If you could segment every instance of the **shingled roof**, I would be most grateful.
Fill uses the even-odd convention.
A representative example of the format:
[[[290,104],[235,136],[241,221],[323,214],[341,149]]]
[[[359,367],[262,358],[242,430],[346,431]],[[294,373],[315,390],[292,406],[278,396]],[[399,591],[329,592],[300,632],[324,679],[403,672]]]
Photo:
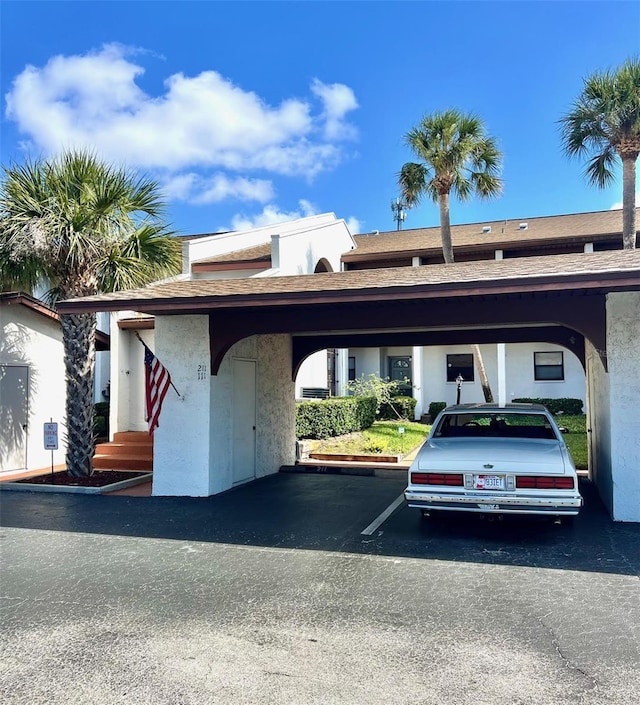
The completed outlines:
[[[181,280],[154,284],[138,289],[69,300],[58,305],[62,313],[96,310],[132,310],[156,313],[174,313],[240,306],[287,305],[295,303],[328,303],[334,301],[359,301],[389,298],[444,297],[571,289],[640,290],[640,250],[587,253],[499,260],[489,260],[417,267],[400,267],[293,276],[215,280]]]
[[[587,242],[594,239],[605,240],[618,238],[622,245],[622,217],[620,209],[597,212],[539,217],[526,219],[493,221],[452,226],[452,239],[454,250],[476,251],[514,247],[538,246],[561,241]],[[346,262],[354,262],[393,254],[422,255],[441,253],[442,246],[439,226],[398,231],[391,231],[355,236],[357,248],[344,254],[341,258]]]
[[[267,267],[271,260],[271,242],[267,242],[253,247],[235,251],[197,260],[193,264],[194,270],[213,264],[219,265],[264,262]]]

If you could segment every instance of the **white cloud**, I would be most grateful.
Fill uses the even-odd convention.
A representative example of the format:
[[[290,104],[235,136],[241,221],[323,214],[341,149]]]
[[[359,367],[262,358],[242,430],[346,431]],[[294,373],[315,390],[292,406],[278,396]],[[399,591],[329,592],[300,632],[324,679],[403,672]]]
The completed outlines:
[[[347,226],[351,234],[354,235],[362,233],[362,224],[360,220],[352,216],[346,220]]]
[[[189,77],[179,72],[166,78],[162,95],[148,95],[137,83],[145,69],[132,61],[133,50],[114,43],[83,55],[54,57],[43,67],[28,66],[16,77],[8,94],[6,114],[38,150],[53,154],[67,147],[87,147],[112,161],[150,170],[163,170],[175,177],[174,192],[184,199],[195,199],[188,186],[201,187],[199,194],[206,202],[215,201],[222,194],[251,198],[250,193],[262,192],[257,200],[266,200],[268,182],[214,179],[209,191],[183,171],[215,169],[239,172],[262,170],[275,174],[311,177],[322,171],[335,167],[341,158],[340,140],[354,137],[356,129],[346,121],[347,114],[358,106],[353,91],[343,84],[327,85],[316,79],[312,84],[310,100],[292,97],[272,106],[254,92],[243,89],[213,70]],[[315,97],[321,99],[322,111],[314,111]]]
[[[355,130],[353,126],[346,122],[345,118],[348,112],[355,110],[359,107],[352,89],[345,85],[336,83],[328,85],[315,78],[311,87],[312,92],[321,99],[324,105],[324,114],[325,122],[324,133],[327,140],[352,139],[355,135]]]
[[[610,208],[610,210],[615,210],[622,209],[623,205],[622,201],[621,201],[614,203]],[[636,207],[640,202],[640,191],[637,191],[635,195],[635,201]]]
[[[265,203],[273,198],[275,194],[272,182],[268,180],[240,178],[229,178],[226,174],[218,173],[208,178],[197,173],[191,172],[169,176],[163,183],[163,191],[170,200],[184,201],[194,205],[201,205],[220,202],[230,199],[236,199],[246,201],[254,201]]]
[[[250,216],[238,214],[232,218],[232,225],[230,229],[239,231],[244,230],[271,225],[317,214],[318,212],[314,205],[302,198],[298,203],[299,207],[297,210],[287,212],[281,210],[274,204],[270,204],[264,207],[262,212],[254,216]]]

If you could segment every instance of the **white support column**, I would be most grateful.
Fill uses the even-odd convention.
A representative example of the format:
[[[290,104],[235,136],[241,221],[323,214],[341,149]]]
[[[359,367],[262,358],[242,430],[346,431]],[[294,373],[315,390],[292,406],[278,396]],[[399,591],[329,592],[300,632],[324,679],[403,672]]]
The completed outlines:
[[[497,357],[498,383],[498,404],[503,405],[507,404],[506,381],[506,345],[503,343],[498,343],[496,347]]]
[[[336,349],[336,396],[347,396],[348,392],[347,388],[348,378],[348,365],[349,349]]]
[[[424,411],[423,384],[423,348],[420,346],[414,346],[412,350],[413,376],[413,384],[414,388],[413,393],[417,401],[415,409],[415,419],[419,420]]]
[[[498,404],[503,405],[507,403],[506,394],[506,346],[502,343],[498,343],[496,348],[498,379]],[[504,255],[503,250],[495,250],[495,260],[502,260]]]

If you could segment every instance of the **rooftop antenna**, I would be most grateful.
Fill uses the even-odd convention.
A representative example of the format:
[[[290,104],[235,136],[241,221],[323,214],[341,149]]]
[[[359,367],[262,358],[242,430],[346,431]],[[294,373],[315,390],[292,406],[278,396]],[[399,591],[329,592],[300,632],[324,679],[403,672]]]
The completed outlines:
[[[397,225],[397,231],[402,230],[402,224],[406,218],[406,214],[405,209],[409,209],[410,205],[402,201],[399,197],[391,201],[391,208],[393,215],[393,219]]]

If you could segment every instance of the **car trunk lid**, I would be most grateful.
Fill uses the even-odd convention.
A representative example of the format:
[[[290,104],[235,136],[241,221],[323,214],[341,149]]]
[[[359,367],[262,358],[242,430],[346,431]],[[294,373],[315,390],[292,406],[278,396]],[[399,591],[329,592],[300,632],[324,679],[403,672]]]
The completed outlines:
[[[499,474],[560,475],[565,473],[564,460],[560,444],[556,441],[546,440],[520,440],[516,443],[505,438],[504,443],[496,443],[496,439],[432,439],[418,457],[418,469],[422,471],[444,471],[486,474]]]

